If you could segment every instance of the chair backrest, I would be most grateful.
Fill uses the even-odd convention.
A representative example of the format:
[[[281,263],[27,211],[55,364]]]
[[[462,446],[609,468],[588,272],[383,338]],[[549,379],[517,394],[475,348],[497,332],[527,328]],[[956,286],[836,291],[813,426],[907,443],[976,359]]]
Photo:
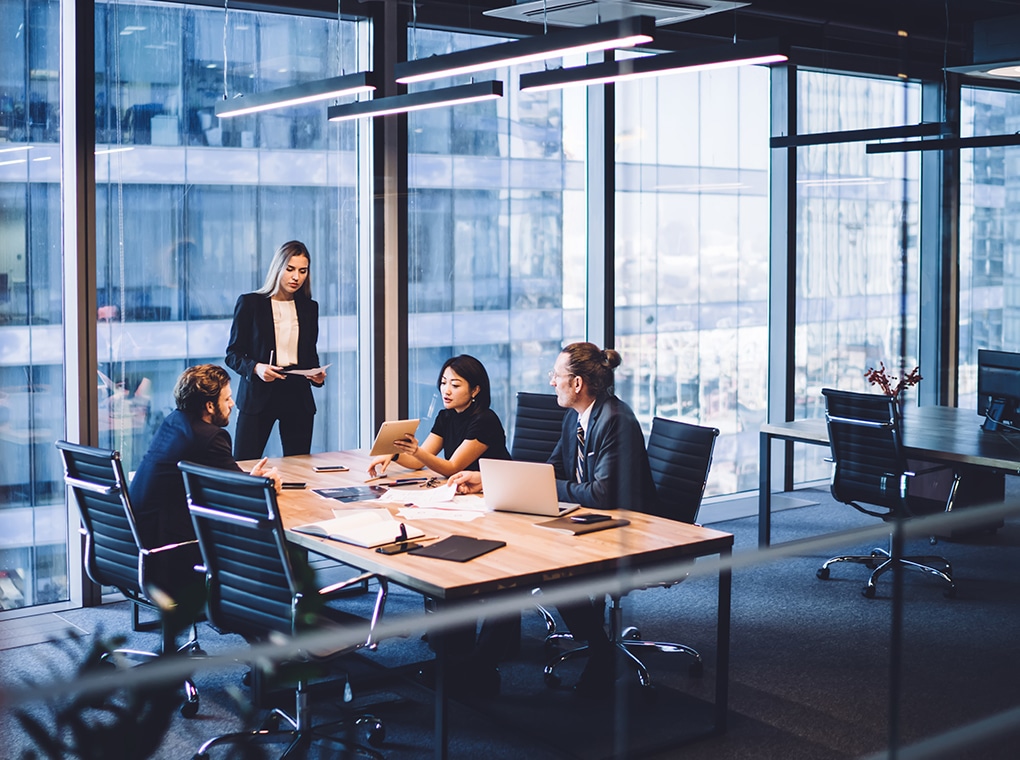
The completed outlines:
[[[183,474],[189,507],[206,570],[207,588],[207,616],[210,623],[220,631],[237,633],[249,639],[261,639],[274,632],[290,635],[294,633],[301,596],[301,580],[295,575],[278,510],[274,485],[271,479],[184,462],[178,465]]]
[[[871,393],[850,392],[826,388],[821,391],[826,401],[826,415],[833,466],[830,488],[834,499],[856,506],[857,501],[886,508],[891,515],[908,513],[906,487],[907,462],[902,444],[900,422],[897,403],[894,397]],[[883,517],[887,514],[868,512]]]
[[[688,523],[696,522],[711,465],[715,442],[719,433],[718,429],[654,417],[647,445],[647,453],[659,503],[658,513],[662,516]]]
[[[74,495],[86,537],[86,545],[84,563],[87,574],[96,584],[112,586],[131,598],[142,598],[142,548],[129,498],[119,452],[60,441],[55,442],[64,463],[65,481]]]
[[[510,453],[513,460],[535,462],[547,462],[555,447],[560,435],[563,418],[568,410],[558,405],[555,395],[526,392],[518,392],[512,445]]]

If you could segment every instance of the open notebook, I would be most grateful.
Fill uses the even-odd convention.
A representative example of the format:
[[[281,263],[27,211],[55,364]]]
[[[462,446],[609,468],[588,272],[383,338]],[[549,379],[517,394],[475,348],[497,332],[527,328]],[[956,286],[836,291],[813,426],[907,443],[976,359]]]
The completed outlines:
[[[334,518],[295,527],[293,531],[323,537],[363,547],[370,548],[397,542],[425,537],[425,533],[418,528],[397,520],[385,509],[365,509],[361,510],[334,510]]]

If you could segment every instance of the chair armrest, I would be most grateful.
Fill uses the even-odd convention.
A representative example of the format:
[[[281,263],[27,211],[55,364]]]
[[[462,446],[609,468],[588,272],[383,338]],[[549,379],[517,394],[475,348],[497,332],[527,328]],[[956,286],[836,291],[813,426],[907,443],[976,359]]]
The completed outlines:
[[[359,647],[375,650],[378,644],[374,640],[374,629],[383,612],[388,592],[388,579],[375,573],[367,572],[353,578],[320,589],[319,594],[322,599],[326,600],[333,596],[337,596],[345,590],[353,586],[368,582],[373,579],[377,580],[378,587],[371,617],[369,621],[369,629],[366,639]]]
[[[142,553],[154,555],[165,552],[178,550],[184,547],[190,547],[199,545],[197,540],[191,540],[187,541],[163,545],[149,549],[143,549]]]

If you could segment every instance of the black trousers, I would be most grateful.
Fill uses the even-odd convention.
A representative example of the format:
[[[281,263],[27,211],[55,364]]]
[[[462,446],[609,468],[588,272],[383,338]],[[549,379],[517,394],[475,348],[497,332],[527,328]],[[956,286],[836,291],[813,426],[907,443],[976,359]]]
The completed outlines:
[[[278,422],[284,457],[310,453],[313,428],[314,413],[310,412],[302,399],[295,398],[296,394],[286,386],[288,382],[295,382],[296,378],[270,383],[271,396],[264,409],[259,414],[248,414],[238,411],[234,443],[234,458],[240,460],[261,459],[274,425]]]

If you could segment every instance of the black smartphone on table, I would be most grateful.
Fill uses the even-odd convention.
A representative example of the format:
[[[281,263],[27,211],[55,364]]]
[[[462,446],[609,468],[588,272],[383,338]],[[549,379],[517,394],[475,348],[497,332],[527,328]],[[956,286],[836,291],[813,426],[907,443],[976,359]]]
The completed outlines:
[[[422,544],[415,542],[403,542],[394,544],[377,547],[376,552],[387,555],[393,555],[406,552],[420,547]]]
[[[350,469],[343,465],[317,465],[312,467],[315,472],[346,472]]]
[[[573,515],[568,518],[574,522],[584,524],[590,524],[605,521],[611,519],[611,515],[590,513],[589,514]]]
[[[283,489],[302,489],[306,488],[307,483],[303,482],[291,482],[285,481],[280,484]]]

